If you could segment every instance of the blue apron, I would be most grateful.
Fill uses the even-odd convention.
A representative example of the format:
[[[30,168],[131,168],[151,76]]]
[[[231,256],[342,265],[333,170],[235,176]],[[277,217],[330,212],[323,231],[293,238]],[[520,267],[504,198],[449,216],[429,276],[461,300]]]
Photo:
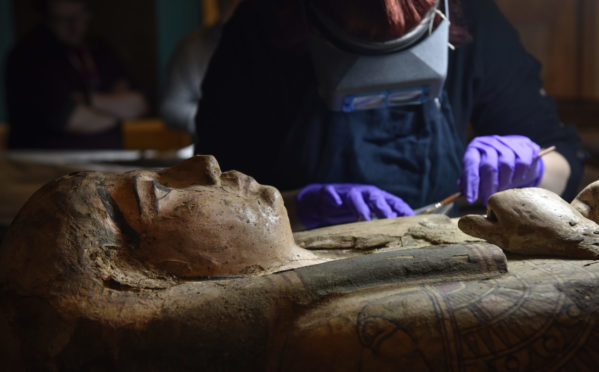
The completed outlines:
[[[315,93],[307,95],[299,114],[281,147],[276,170],[279,180],[286,179],[277,185],[283,189],[289,189],[311,183],[358,183],[375,185],[400,197],[414,208],[440,200],[457,191],[457,181],[460,175],[464,146],[455,128],[449,101],[445,92],[439,101],[430,101],[418,106],[387,108],[349,113],[329,112]]]

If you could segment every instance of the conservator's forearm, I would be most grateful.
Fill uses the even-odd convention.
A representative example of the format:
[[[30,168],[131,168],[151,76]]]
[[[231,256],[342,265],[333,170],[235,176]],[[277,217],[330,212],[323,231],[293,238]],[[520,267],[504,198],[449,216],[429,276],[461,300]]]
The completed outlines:
[[[567,160],[558,152],[554,151],[542,157],[545,165],[545,170],[539,187],[547,189],[561,195],[565,191],[571,172],[570,166]]]

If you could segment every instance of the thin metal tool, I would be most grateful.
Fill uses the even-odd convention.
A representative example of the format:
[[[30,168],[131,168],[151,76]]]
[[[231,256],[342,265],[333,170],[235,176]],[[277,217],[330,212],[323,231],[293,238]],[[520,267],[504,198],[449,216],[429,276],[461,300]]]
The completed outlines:
[[[453,202],[460,198],[462,196],[462,192],[457,192],[453,194],[438,202],[424,206],[413,211],[415,215],[421,215],[433,213],[444,206]],[[557,148],[555,146],[551,146],[547,148],[542,150],[538,154],[536,158],[540,158],[553,151]]]

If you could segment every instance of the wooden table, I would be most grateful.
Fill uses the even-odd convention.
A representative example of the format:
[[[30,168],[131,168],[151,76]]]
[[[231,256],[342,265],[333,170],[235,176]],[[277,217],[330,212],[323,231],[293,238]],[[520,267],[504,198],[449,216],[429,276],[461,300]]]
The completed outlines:
[[[188,133],[170,128],[165,125],[163,121],[157,118],[131,120],[124,123],[122,127],[123,133],[123,149],[144,149],[167,150],[178,149],[193,144],[193,139]]]
[[[123,123],[122,127],[123,141],[123,148],[128,150],[137,149],[143,150],[148,149],[160,150],[163,151],[183,148],[192,144],[193,140],[190,134],[185,132],[167,127],[161,119],[157,118],[147,118],[143,119],[130,120]],[[9,127],[7,123],[0,123],[0,150],[5,149],[7,146]]]

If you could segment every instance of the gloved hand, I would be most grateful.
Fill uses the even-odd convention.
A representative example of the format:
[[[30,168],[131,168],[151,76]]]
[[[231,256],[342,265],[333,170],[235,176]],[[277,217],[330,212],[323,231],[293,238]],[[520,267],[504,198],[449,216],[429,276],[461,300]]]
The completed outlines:
[[[372,185],[350,184],[310,184],[301,190],[297,197],[297,212],[301,222],[308,228],[313,228],[321,226],[353,222],[360,220],[371,220],[371,212],[379,218],[392,218],[400,216],[409,216],[414,215],[413,210],[401,199]]]
[[[459,184],[462,192],[465,196],[468,203],[474,203],[479,197],[485,206],[488,199],[495,192],[511,188],[537,186],[541,181],[544,171],[544,163],[542,159],[537,157],[541,147],[526,137],[517,135],[499,136],[495,135],[474,138],[467,147],[463,160],[463,169]]]

